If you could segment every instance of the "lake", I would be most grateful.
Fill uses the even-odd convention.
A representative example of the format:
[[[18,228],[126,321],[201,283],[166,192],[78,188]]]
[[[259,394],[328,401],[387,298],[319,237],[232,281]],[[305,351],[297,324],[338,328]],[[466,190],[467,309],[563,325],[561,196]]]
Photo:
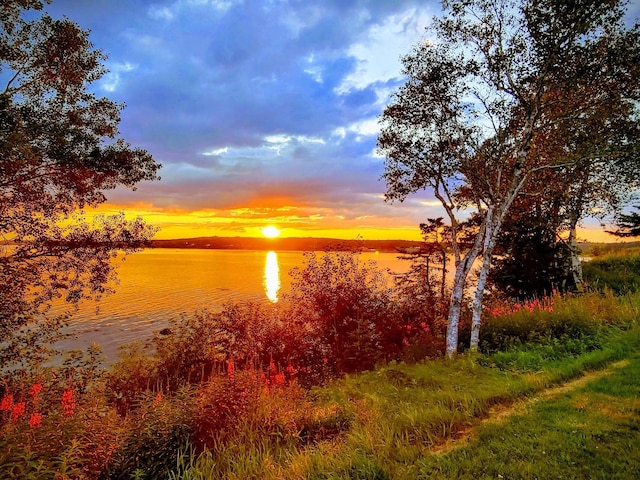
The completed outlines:
[[[225,303],[247,300],[258,301],[275,301],[290,288],[291,278],[288,272],[293,268],[303,266],[304,259],[303,252],[276,252],[232,250],[158,249],[150,249],[127,256],[118,266],[119,283],[114,294],[107,295],[99,302],[84,302],[72,316],[69,328],[65,329],[77,337],[60,342],[56,346],[64,350],[85,349],[94,342],[100,345],[108,365],[117,359],[118,347],[134,341],[150,339],[153,332],[165,327],[170,319],[190,314],[201,309],[215,310]],[[360,253],[362,260],[375,260],[380,268],[388,268],[395,272],[405,272],[409,267],[409,262],[397,259],[398,253]]]

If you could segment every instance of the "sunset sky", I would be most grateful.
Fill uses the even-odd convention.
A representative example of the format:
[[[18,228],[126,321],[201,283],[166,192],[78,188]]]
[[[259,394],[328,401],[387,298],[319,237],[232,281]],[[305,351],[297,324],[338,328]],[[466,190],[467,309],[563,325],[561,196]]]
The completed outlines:
[[[280,227],[283,236],[317,236],[341,238],[419,238],[418,224],[428,217],[444,216],[439,204],[426,194],[412,196],[403,203],[384,203],[383,159],[376,156],[377,119],[393,91],[402,83],[399,58],[424,36],[424,29],[440,10],[440,2],[419,0],[297,0],[55,0],[45,9],[55,18],[66,16],[91,32],[91,42],[109,56],[106,65],[110,72],[92,87],[99,94],[127,105],[122,115],[121,136],[133,145],[147,149],[163,165],[160,182],[141,184],[137,191],[119,190],[107,193],[110,202],[101,210],[121,210],[141,215],[162,229],[157,238],[212,236],[260,236],[261,229],[270,224]],[[640,10],[635,1],[630,15],[635,18]],[[583,231],[582,237],[598,238]]]

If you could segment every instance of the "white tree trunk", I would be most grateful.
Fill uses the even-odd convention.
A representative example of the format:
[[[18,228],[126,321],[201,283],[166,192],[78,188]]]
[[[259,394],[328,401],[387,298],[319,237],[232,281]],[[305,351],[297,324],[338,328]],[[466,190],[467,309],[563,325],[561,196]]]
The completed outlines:
[[[476,237],[473,247],[467,253],[457,266],[452,289],[451,301],[449,309],[448,322],[446,336],[446,354],[447,358],[451,358],[457,353],[458,337],[458,328],[466,284],[466,280],[475,260],[479,255],[484,235],[485,224]]]
[[[480,327],[481,327],[483,300],[486,283],[491,266],[492,254],[501,225],[501,218],[495,218],[493,209],[489,209],[487,213],[487,226],[485,234],[482,266],[480,270],[473,303],[470,345],[470,352],[478,352]]]
[[[569,246],[571,250],[571,271],[576,288],[579,290],[582,288],[583,279],[583,275],[582,266],[579,256],[579,250],[577,244],[577,234],[575,222],[571,227],[569,235]]]

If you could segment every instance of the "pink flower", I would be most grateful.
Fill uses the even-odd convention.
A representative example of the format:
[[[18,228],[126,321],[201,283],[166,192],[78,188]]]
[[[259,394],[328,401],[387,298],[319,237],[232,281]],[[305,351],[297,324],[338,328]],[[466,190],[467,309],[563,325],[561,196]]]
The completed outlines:
[[[227,372],[228,380],[232,382],[234,379],[234,375],[235,369],[234,362],[233,360],[229,360],[229,361],[227,364]]]
[[[273,384],[277,386],[278,385],[284,385],[285,381],[285,377],[283,373],[278,373],[274,376],[273,380]]]
[[[30,428],[36,428],[41,425],[42,418],[42,414],[38,413],[32,413],[30,417],[29,424]]]
[[[34,384],[33,384],[29,391],[30,395],[35,398],[41,391],[43,387],[42,386],[40,383],[36,383]]]
[[[285,369],[285,371],[289,376],[293,377],[299,372],[290,364],[289,363]]]

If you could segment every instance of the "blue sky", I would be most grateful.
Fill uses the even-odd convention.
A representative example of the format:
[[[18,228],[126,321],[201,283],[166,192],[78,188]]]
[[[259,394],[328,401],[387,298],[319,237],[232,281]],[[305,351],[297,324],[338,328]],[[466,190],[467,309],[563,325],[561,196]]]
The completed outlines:
[[[110,72],[92,87],[97,93],[127,105],[122,115],[121,136],[131,144],[147,149],[163,165],[161,181],[142,185],[137,191],[117,190],[108,194],[110,208],[140,212],[165,229],[160,237],[215,235],[252,235],[265,224],[274,223],[291,235],[379,238],[418,237],[417,225],[427,217],[443,215],[437,204],[424,195],[413,196],[400,205],[384,203],[383,160],[375,155],[377,119],[392,92],[402,83],[400,57],[425,36],[425,27],[441,10],[439,2],[411,0],[327,0],[323,1],[285,0],[86,0],[54,0],[45,10],[55,17],[66,16],[91,32],[92,43],[109,56],[106,65]]]

